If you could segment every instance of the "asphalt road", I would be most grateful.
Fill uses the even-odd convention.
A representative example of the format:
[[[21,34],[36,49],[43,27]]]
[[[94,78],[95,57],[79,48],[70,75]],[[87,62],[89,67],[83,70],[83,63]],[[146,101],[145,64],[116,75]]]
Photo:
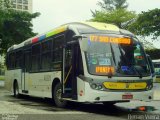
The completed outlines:
[[[0,82],[0,120],[52,120],[116,120],[133,119],[152,120],[156,119],[159,120],[160,118],[160,102],[159,100],[155,100],[151,102],[131,101],[133,102],[123,103],[118,103],[112,106],[105,106],[101,104],[87,104],[71,103],[66,107],[68,108],[59,108],[55,107],[51,100],[52,99],[35,98],[37,97],[22,96],[22,97],[18,99],[13,97],[13,95],[7,91],[2,87]],[[147,111],[140,111],[136,108],[140,106],[145,106],[146,110]]]

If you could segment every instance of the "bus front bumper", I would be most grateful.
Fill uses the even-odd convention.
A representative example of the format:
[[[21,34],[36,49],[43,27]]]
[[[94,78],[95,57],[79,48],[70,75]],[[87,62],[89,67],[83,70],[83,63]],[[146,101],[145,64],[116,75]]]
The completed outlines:
[[[126,91],[125,93],[125,91],[121,92],[122,91],[118,92],[103,91],[97,90],[93,90],[90,86],[89,84],[85,84],[85,91],[83,95],[78,95],[78,101],[81,102],[100,102],[115,101],[119,101],[134,100],[147,101],[151,101],[153,98],[153,90],[145,91],[138,91],[130,92]]]

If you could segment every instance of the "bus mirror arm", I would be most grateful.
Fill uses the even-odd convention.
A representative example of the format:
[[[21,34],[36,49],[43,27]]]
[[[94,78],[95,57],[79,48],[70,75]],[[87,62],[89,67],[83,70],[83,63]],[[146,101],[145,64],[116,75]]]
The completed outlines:
[[[78,40],[79,38],[83,39],[81,38],[88,38],[86,36],[80,35],[75,35],[71,38],[73,38],[73,40]]]
[[[73,40],[79,40],[80,38],[81,42],[80,40],[81,48],[83,51],[87,51],[88,49],[88,41],[86,36],[82,35],[74,35],[73,38]]]

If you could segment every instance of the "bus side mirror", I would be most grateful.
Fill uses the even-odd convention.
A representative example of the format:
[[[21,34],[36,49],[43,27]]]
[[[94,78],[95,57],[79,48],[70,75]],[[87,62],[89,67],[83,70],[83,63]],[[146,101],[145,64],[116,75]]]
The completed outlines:
[[[81,47],[81,49],[84,51],[88,51],[89,45],[88,44],[88,40],[87,39],[83,39],[80,41]]]
[[[81,49],[84,51],[87,51],[88,49],[88,40],[86,36],[79,35],[75,35],[74,37],[73,35],[73,40],[79,40],[80,42]]]

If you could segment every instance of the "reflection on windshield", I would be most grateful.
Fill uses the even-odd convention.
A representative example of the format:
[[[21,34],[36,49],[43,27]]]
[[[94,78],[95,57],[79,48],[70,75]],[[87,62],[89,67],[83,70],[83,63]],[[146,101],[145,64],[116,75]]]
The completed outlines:
[[[134,41],[132,41],[132,44],[122,44],[106,42],[107,43],[96,41],[90,41],[88,51],[84,54],[86,54],[87,63],[88,67],[88,70],[90,74],[103,75],[107,75],[111,74],[114,76],[140,76],[140,77],[148,75],[150,73],[147,61],[146,60],[146,56],[145,58],[144,52],[141,46],[138,42]]]

